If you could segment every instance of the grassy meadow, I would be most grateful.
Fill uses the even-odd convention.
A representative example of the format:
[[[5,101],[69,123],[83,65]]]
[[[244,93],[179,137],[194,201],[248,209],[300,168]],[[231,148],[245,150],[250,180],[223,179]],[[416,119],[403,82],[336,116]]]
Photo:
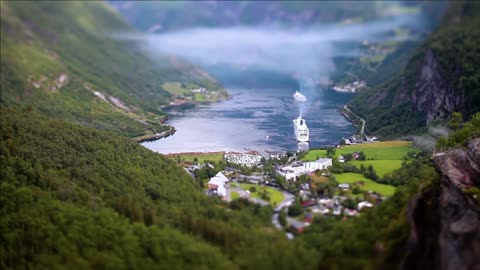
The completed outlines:
[[[414,149],[411,142],[405,141],[386,141],[384,142],[379,142],[362,144],[352,145],[348,145],[338,149],[337,148],[336,155],[337,156],[348,153],[359,152],[363,151],[368,159],[383,160],[401,160],[409,152],[414,151]]]
[[[348,162],[354,165],[359,169],[362,163],[367,169],[369,167],[368,166],[372,165],[376,172],[379,177],[383,177],[385,174],[397,169],[401,167],[403,161],[401,160],[370,160],[360,161],[356,160],[354,161]]]
[[[371,191],[376,192],[385,196],[389,196],[393,195],[395,191],[395,187],[390,185],[382,184],[377,183],[365,177],[361,174],[353,173],[344,173],[340,174],[334,174],[337,182],[342,183],[354,184],[360,182],[364,184],[359,186],[360,189],[366,191]]]
[[[362,161],[358,160],[347,162],[354,165],[359,169],[362,164],[367,168],[371,165],[375,170],[378,176],[381,177],[390,172],[400,168],[402,166],[403,158],[409,152],[415,151],[415,148],[412,147],[412,143],[407,141],[387,141],[381,142],[352,145],[347,145],[335,150],[335,158],[348,153],[360,152],[364,152],[367,160]],[[369,191],[370,190],[388,196],[392,195],[395,190],[393,186],[383,184],[379,184],[367,178],[360,174],[352,173],[345,173],[341,174],[334,174],[339,183],[353,183],[363,181],[364,185],[360,187],[363,190]],[[303,159],[305,161],[311,161],[320,158],[327,157],[327,150],[310,150]]]
[[[216,152],[212,153],[186,153],[167,155],[171,158],[175,159],[179,156],[182,161],[186,161],[193,162],[196,157],[199,163],[203,163],[206,161],[211,161],[218,162],[223,160],[224,153],[222,152]]]
[[[253,198],[262,199],[260,195],[260,193],[264,191],[265,190],[269,193],[270,199],[269,203],[273,206],[275,206],[279,204],[284,198],[283,193],[278,190],[271,187],[262,186],[251,184],[242,183],[240,185],[242,189],[246,190],[246,191],[250,189],[250,187],[254,187],[256,188],[256,192],[250,192],[250,196]]]
[[[314,149],[315,150],[310,150],[305,156],[303,159],[305,161],[313,161],[318,159],[319,158],[326,158],[327,156],[327,152],[326,150]]]

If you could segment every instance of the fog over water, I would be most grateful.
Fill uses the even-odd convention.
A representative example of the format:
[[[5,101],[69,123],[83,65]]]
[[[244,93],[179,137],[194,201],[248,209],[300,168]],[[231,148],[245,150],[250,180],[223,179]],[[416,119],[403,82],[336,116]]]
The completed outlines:
[[[392,38],[391,31],[397,27],[409,25],[418,26],[422,24],[422,17],[418,14],[410,14],[362,24],[334,25],[305,29],[288,29],[259,27],[217,28],[198,28],[162,34],[149,34],[119,37],[141,40],[153,57],[166,53],[175,55],[204,68],[220,81],[233,97],[229,100],[209,105],[201,105],[170,110],[170,122],[178,131],[174,136],[154,142],[143,143],[147,148],[164,153],[196,151],[239,150],[246,148],[261,150],[268,149],[296,150],[297,146],[295,140],[291,121],[301,113],[306,120],[310,130],[310,147],[336,143],[343,137],[347,137],[353,132],[353,128],[335,109],[348,101],[352,95],[337,93],[327,87],[330,76],[334,70],[333,59],[340,56],[360,56],[364,53],[356,45],[364,41],[370,42]],[[299,104],[295,103],[292,94],[299,89],[307,98],[307,102]]]

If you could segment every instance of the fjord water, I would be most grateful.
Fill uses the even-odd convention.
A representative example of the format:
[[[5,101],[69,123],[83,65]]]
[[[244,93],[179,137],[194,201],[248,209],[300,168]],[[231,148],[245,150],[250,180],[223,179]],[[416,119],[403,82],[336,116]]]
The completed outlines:
[[[152,56],[166,54],[175,55],[201,66],[222,83],[232,96],[231,100],[205,105],[200,105],[168,110],[170,117],[169,123],[178,130],[172,137],[142,144],[147,148],[163,153],[194,152],[253,149],[258,150],[296,150],[297,146],[291,121],[300,114],[305,118],[310,129],[310,148],[339,143],[342,137],[349,137],[354,129],[337,111],[338,107],[348,102],[352,94],[334,92],[328,86],[332,73],[343,71],[335,70],[334,59],[338,57],[360,57],[366,53],[359,44],[394,39],[393,29],[421,21],[417,14],[383,19],[378,21],[364,23],[343,25],[326,25],[321,27],[305,29],[265,28],[266,27],[206,28],[189,29],[176,32],[129,37],[142,40]],[[307,101],[300,109],[292,97],[295,90],[299,90],[307,97]]]
[[[273,78],[269,77],[256,78],[253,82],[245,82],[240,84],[232,82],[224,83],[231,96],[229,100],[208,104],[169,109],[169,123],[178,130],[173,136],[156,141],[143,143],[144,146],[154,151],[166,153],[218,151],[243,151],[250,149],[261,151],[270,150],[297,151],[297,145],[292,124],[292,120],[297,117],[299,113],[298,104],[294,103],[292,95],[299,86],[295,85],[295,81],[288,82],[280,81],[277,86],[272,85]],[[348,137],[353,131],[352,125],[337,112],[337,108],[349,100],[352,94],[334,92],[332,89],[317,87],[316,94],[304,116],[310,129],[310,147],[335,144],[343,137]]]

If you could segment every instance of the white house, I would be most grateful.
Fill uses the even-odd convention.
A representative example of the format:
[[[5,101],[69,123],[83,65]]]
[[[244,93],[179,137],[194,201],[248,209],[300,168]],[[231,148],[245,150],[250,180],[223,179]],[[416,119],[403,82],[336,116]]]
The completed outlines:
[[[299,162],[296,162],[286,166],[277,171],[278,173],[286,178],[286,180],[294,179],[294,180],[299,176],[307,173],[303,163]]]
[[[317,160],[310,162],[306,162],[305,161],[304,166],[307,172],[313,172],[317,170],[324,170],[331,166],[332,166],[332,159],[328,158],[321,158]]]
[[[208,188],[211,190],[216,190],[216,194],[221,197],[223,198],[227,196],[226,187],[225,189],[225,184],[229,181],[222,172],[218,172],[214,177],[212,177],[208,183]]]
[[[347,183],[342,183],[344,184],[339,184],[338,187],[342,189],[346,190],[350,188],[350,185]]]
[[[332,165],[332,159],[328,158],[321,158],[317,160],[310,162],[296,162],[289,165],[285,166],[278,171],[278,173],[286,178],[286,180],[295,179],[299,176],[304,174],[326,169]]]
[[[313,213],[318,214],[316,213],[324,214],[324,215],[329,213],[331,211],[327,208],[322,206],[318,207],[313,207],[312,210]]]
[[[357,210],[351,209],[346,208],[344,211],[344,214],[348,216],[358,216],[358,214]]]
[[[373,207],[373,204],[367,201],[361,201],[363,202],[359,202],[357,206],[358,210],[360,210],[366,207],[369,208]]]
[[[332,213],[332,214],[338,216],[339,214],[340,216],[342,212],[342,208],[343,207],[339,206],[335,208],[334,209]]]

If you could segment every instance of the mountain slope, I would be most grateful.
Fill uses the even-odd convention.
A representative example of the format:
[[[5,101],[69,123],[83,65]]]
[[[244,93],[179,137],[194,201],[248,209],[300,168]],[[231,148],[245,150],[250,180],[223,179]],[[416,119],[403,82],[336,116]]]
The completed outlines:
[[[376,133],[388,137],[392,137],[416,131],[425,127],[436,121],[447,120],[453,111],[461,112],[467,120],[476,112],[480,111],[480,81],[479,77],[480,61],[477,44],[480,39],[480,18],[478,14],[480,7],[479,2],[454,2],[449,9],[441,25],[416,52],[411,58],[402,73],[390,81],[358,96],[350,103],[350,107],[367,121],[367,131]]]
[[[130,23],[140,30],[151,32],[162,32],[194,27],[223,27],[256,25],[295,26],[310,26],[321,23],[360,22],[380,17],[386,14],[391,14],[401,12],[407,12],[411,9],[415,9],[415,4],[410,7],[401,6],[397,3],[368,1],[358,5],[353,1],[180,1],[176,2],[166,1],[109,1]]]
[[[289,241],[283,234],[271,228],[272,208],[240,203],[234,208],[219,200],[207,197],[186,172],[171,160],[150,151],[126,138],[116,136],[106,132],[47,118],[31,110],[1,109],[0,169],[0,266],[4,269],[33,268],[55,268],[61,266],[71,269],[123,269],[259,269],[311,269],[314,265],[313,253],[303,248],[301,244]],[[277,254],[280,258],[272,257],[268,254]]]
[[[129,136],[143,134],[148,128],[156,132],[166,128],[161,124],[164,114],[159,107],[170,102],[174,97],[161,86],[167,83],[177,82],[192,87],[202,86],[211,89],[221,89],[220,85],[197,68],[183,63],[177,59],[166,56],[161,61],[154,61],[141,52],[141,44],[113,39],[112,34],[135,33],[109,6],[102,2],[10,1],[1,1],[1,104],[28,105],[49,115]]]

